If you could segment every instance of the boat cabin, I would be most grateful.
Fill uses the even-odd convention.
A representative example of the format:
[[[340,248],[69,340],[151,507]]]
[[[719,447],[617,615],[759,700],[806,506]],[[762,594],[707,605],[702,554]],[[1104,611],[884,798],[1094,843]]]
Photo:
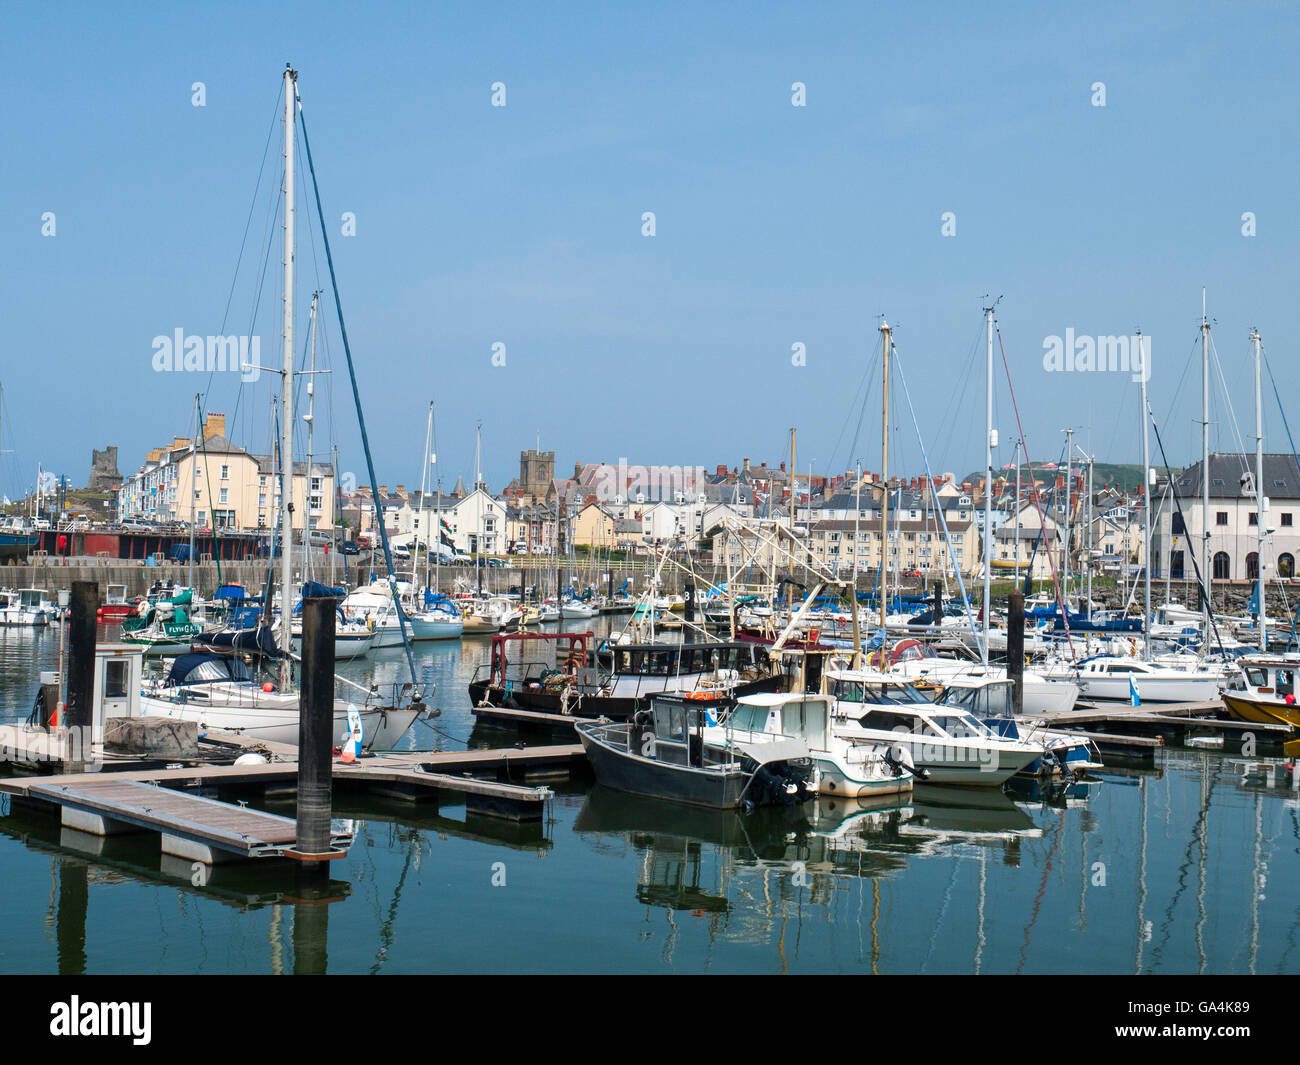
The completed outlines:
[[[824,696],[800,694],[781,694],[770,693],[743,697],[725,721],[726,728],[735,732],[758,733],[788,737],[802,740],[810,750],[825,751],[829,749],[830,723],[830,700]]]
[[[982,720],[1009,717],[1014,714],[1014,680],[999,678],[971,677],[953,677],[948,681],[942,694],[936,701],[937,706],[959,707]]]
[[[1228,690],[1251,691],[1285,700],[1288,695],[1300,700],[1296,690],[1297,679],[1300,675],[1300,655],[1289,654],[1279,657],[1262,657],[1242,659],[1239,663],[1239,673],[1227,684]]]
[[[694,675],[729,670],[738,676],[747,671],[766,671],[768,658],[766,647],[748,642],[719,642],[711,643],[605,645],[598,650],[597,656],[601,669],[606,673],[624,676],[663,676]]]

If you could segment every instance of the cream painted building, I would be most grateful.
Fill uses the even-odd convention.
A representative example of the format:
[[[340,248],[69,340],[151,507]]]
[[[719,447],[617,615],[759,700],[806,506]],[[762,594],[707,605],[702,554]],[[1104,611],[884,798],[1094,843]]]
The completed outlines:
[[[275,475],[272,457],[250,454],[225,438],[225,415],[212,414],[205,417],[202,435],[197,441],[176,437],[171,444],[152,450],[138,473],[125,479],[118,493],[118,517],[120,521],[191,522],[198,528],[223,528],[235,530],[272,529],[277,522],[280,478]],[[292,528],[332,531],[335,523],[335,499],[333,470],[330,466],[295,461],[292,482]]]

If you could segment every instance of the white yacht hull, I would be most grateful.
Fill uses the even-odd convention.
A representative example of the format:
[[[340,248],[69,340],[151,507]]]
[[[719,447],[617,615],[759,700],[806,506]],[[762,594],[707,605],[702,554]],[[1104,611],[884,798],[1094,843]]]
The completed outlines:
[[[259,707],[205,703],[194,699],[195,689],[188,689],[185,703],[142,693],[140,704],[142,716],[160,716],[199,722],[200,728],[235,732],[262,741],[296,745],[299,737],[299,712],[294,698],[283,700],[294,705]],[[409,710],[358,708],[362,719],[363,745],[366,749],[391,750],[411,726],[420,711]],[[350,735],[347,706],[337,706],[334,715],[334,731],[335,746],[344,743]]]

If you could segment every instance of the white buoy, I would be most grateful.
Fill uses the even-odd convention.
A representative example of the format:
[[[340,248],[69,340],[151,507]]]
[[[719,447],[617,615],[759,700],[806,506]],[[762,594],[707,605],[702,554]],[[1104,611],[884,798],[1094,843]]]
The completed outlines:
[[[264,755],[249,752],[242,755],[237,758],[233,764],[237,766],[244,766],[268,764],[268,760]]]

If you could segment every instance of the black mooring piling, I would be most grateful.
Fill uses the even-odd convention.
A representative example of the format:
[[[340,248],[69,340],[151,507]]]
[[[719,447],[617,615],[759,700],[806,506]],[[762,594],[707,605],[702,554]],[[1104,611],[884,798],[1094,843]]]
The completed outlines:
[[[302,644],[297,800],[297,851],[300,855],[323,854],[331,849],[330,825],[332,812],[332,771],[336,601],[331,598],[308,598],[303,601]],[[308,882],[319,882],[327,879],[328,861],[299,860],[300,878]]]
[[[1007,665],[1008,676],[1013,682],[1014,711],[1017,715],[1023,712],[1024,635],[1025,629],[1024,606],[1024,593],[1015,589],[1009,594],[1008,615]]]
[[[684,593],[684,619],[688,622],[694,622],[695,618],[696,596],[696,587],[694,581],[688,581],[685,586]]]
[[[66,727],[73,738],[70,752],[89,752],[93,720],[94,684],[99,598],[97,581],[74,581],[70,588],[69,649],[66,704],[59,725]],[[82,768],[82,759],[78,757],[70,759],[63,769],[69,772],[79,772]]]
[[[933,604],[932,624],[938,626],[942,624],[943,610],[943,603],[942,599],[943,589],[942,581],[935,581],[932,586]]]

